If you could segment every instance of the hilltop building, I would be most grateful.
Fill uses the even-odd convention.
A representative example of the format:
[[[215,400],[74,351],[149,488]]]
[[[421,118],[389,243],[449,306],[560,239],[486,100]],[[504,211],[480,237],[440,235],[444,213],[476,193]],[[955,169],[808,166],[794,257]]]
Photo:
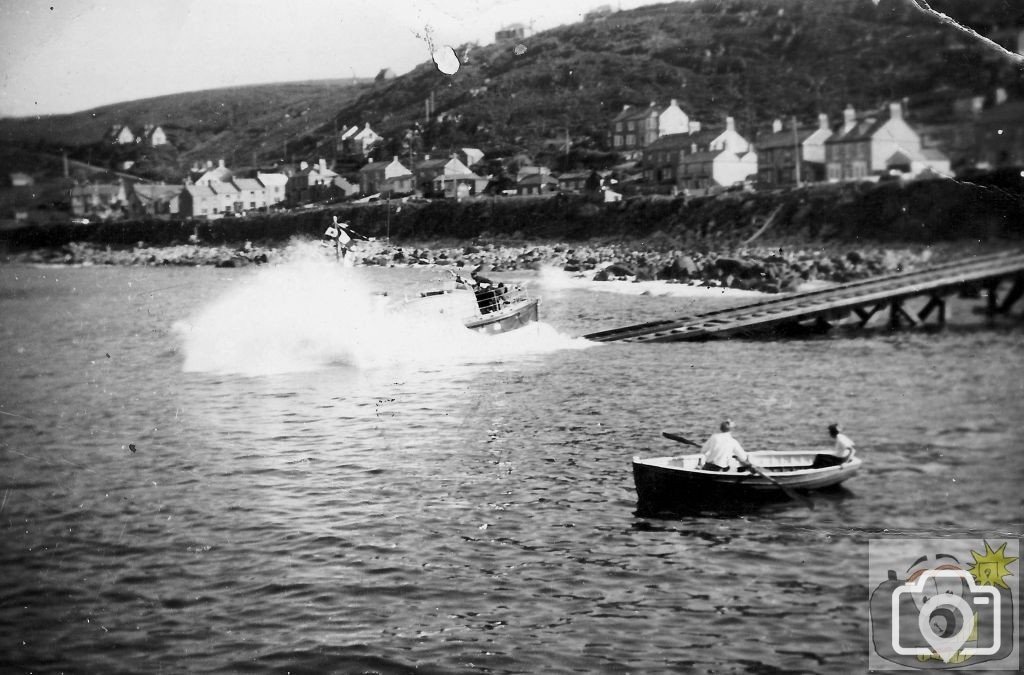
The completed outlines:
[[[136,136],[127,125],[117,124],[111,127],[106,136],[106,140],[111,144],[118,145],[123,145],[134,144],[136,141]]]
[[[358,155],[365,158],[370,155],[373,149],[384,139],[370,127],[370,122],[366,122],[363,128],[354,125],[339,132],[336,148],[340,155]]]
[[[169,142],[166,134],[162,128],[158,125],[146,124],[141,138],[152,147],[156,147],[168,144]]]
[[[495,42],[499,42],[513,40],[520,40],[525,39],[528,35],[528,30],[522,23],[515,23],[503,27],[495,32]]]

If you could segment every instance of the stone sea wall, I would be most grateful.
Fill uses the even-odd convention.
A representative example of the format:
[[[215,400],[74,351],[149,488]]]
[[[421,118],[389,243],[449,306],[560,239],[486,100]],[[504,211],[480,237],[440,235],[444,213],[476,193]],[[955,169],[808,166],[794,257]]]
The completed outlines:
[[[278,262],[299,242],[318,242],[334,216],[368,238],[351,256],[361,265],[439,264],[470,268],[483,264],[499,272],[554,267],[596,278],[660,279],[721,284],[729,287],[782,292],[808,281],[844,281],[911,269],[939,258],[962,256],[974,249],[1020,247],[1024,233],[1024,180],[1018,177],[1004,184],[942,180],[905,183],[822,185],[778,192],[736,192],[701,198],[639,197],[616,203],[601,203],[580,195],[508,198],[332,205],[290,212],[206,221],[157,220],[29,227],[0,233],[0,260],[41,263],[140,265],[214,265],[223,267]]]

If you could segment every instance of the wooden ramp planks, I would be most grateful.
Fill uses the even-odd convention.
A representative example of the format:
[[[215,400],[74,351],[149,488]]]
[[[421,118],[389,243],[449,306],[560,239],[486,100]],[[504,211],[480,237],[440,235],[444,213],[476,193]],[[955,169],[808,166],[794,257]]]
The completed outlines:
[[[939,264],[924,269],[851,282],[813,291],[775,296],[756,302],[730,308],[591,333],[582,337],[596,341],[661,342],[718,338],[761,331],[777,326],[815,320],[826,321],[853,311],[865,322],[882,307],[890,306],[892,323],[922,321],[938,306],[940,319],[945,316],[941,298],[968,285],[984,285],[990,288],[989,311],[995,313],[995,286],[1006,278],[1016,278],[1018,283],[1010,295],[1014,296],[1024,272],[1024,252],[1010,252]],[[929,294],[932,298],[916,319],[901,307],[905,299]],[[1004,312],[1013,301],[1008,297],[1002,308]]]

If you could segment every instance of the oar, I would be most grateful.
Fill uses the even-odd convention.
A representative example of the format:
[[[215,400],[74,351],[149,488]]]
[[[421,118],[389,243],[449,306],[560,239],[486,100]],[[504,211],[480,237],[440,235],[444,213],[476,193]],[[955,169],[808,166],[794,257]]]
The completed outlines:
[[[804,502],[808,507],[813,509],[813,504],[810,500],[784,485],[779,482],[755,465],[747,461],[738,461],[752,472],[773,484],[779,488],[791,499]],[[698,443],[679,435],[666,432],[661,433],[666,438],[678,442],[697,447],[702,447]]]

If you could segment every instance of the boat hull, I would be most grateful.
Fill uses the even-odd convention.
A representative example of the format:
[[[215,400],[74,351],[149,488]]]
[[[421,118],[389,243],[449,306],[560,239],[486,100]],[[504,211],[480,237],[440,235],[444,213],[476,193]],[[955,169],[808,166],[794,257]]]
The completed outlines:
[[[486,314],[480,318],[466,322],[466,327],[475,331],[488,334],[508,332],[537,321],[539,317],[539,299],[530,299],[504,309]]]
[[[697,468],[700,455],[686,455],[677,457],[633,458],[633,473],[640,511],[667,508],[678,509],[737,509],[766,502],[790,499],[779,486],[760,476],[734,468],[727,472],[711,472]],[[843,462],[829,454],[812,452],[795,452],[791,453],[750,453],[750,459],[778,483],[790,489],[805,492],[834,488],[855,475],[861,466],[861,460],[855,457]]]

